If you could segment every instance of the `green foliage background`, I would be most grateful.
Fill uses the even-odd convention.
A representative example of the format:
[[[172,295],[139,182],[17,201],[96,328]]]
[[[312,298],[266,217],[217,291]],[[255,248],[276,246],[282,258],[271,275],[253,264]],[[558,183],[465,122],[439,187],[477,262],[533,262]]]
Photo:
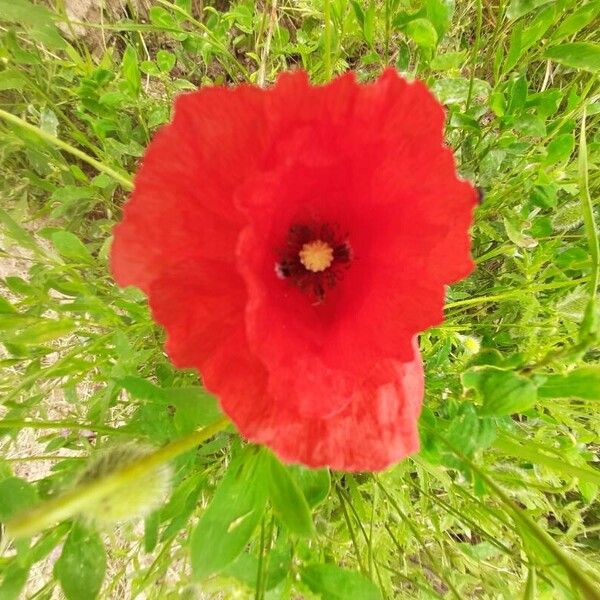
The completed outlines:
[[[1,173],[0,388],[0,521],[8,524],[0,540],[0,598],[298,598],[424,598],[555,599],[600,598],[599,410],[600,384],[596,299],[598,275],[597,193],[600,185],[599,1],[305,0],[250,2],[167,0],[110,2],[81,21],[67,21],[65,1],[0,0],[0,155]],[[427,399],[421,422],[422,452],[380,475],[349,475],[285,467],[264,450],[244,445],[230,428],[200,429],[219,420],[219,409],[192,372],[175,371],[162,351],[163,334],[151,321],[141,292],[116,288],[106,269],[111,232],[131,185],[130,176],[156,128],[169,120],[172,97],[200,85],[249,81],[270,84],[281,70],[302,66],[317,83],[352,68],[364,82],[374,78],[386,64],[427,82],[447,108],[447,137],[463,174],[486,190],[473,227],[475,274],[448,291],[445,323],[419,339],[427,369]],[[101,459],[93,488],[85,488],[81,474],[89,458],[135,442],[163,449],[124,466],[118,459]],[[106,521],[123,507],[146,517],[112,527]],[[172,464],[172,490],[164,489],[165,463]]]

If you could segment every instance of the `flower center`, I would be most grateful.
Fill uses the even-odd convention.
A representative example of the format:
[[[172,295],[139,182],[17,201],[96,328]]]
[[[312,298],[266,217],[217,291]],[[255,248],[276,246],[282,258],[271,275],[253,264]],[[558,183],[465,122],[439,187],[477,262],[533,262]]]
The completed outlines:
[[[335,287],[338,281],[342,278],[343,270],[349,267],[353,257],[352,249],[345,235],[341,235],[336,227],[326,224],[314,224],[296,224],[291,226],[287,234],[285,246],[278,251],[279,259],[275,265],[275,273],[280,279],[287,280],[301,290],[314,298],[317,304],[323,303],[327,292]]]
[[[300,262],[310,271],[316,273],[321,272],[330,267],[333,261],[334,253],[333,249],[328,243],[320,239],[305,243],[299,253]]]

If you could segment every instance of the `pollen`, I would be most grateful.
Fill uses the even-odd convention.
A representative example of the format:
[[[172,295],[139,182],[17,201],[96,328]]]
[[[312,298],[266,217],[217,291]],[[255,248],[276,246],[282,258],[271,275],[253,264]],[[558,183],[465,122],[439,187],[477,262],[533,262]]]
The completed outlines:
[[[319,239],[304,244],[298,255],[303,266],[310,271],[316,273],[324,271],[330,267],[334,259],[334,249],[327,243]]]

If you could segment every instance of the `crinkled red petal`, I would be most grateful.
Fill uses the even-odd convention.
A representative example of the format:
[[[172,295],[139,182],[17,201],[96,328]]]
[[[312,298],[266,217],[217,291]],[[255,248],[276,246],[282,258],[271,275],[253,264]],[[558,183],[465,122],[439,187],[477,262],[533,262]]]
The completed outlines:
[[[114,276],[121,285],[136,285],[148,293],[154,316],[168,331],[167,351],[177,366],[198,368],[208,389],[219,397],[223,408],[247,439],[269,445],[285,461],[350,470],[378,470],[418,449],[416,425],[423,393],[423,374],[414,334],[442,321],[444,286],[465,276],[472,270],[468,232],[476,196],[471,184],[458,179],[451,151],[443,146],[443,110],[421,82],[408,83],[388,68],[374,84],[359,85],[351,73],[319,88],[310,85],[304,72],[283,74],[269,91],[249,86],[207,88],[178,98],[173,122],[160,130],[146,152],[121,224],[116,227],[111,260]],[[353,259],[321,303],[312,302],[305,292],[275,275],[275,263],[290,226],[308,222],[330,223],[352,246]]]

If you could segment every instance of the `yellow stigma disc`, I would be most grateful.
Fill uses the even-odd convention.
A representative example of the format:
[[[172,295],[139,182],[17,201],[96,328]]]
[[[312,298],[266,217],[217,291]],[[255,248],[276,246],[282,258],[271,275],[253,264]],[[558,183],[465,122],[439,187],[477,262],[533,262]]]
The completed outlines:
[[[316,240],[305,243],[299,253],[299,257],[301,262],[307,270],[317,273],[325,270],[333,263],[333,248],[328,244],[321,240]]]

